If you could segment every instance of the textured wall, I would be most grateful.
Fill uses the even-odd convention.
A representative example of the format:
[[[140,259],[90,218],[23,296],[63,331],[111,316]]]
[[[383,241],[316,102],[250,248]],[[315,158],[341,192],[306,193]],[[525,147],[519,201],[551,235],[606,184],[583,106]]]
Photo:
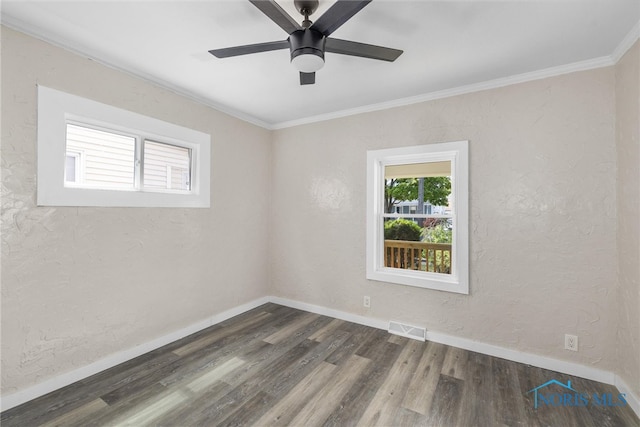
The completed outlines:
[[[2,27],[2,394],[8,394],[94,361],[118,351],[125,350],[190,325],[215,314],[265,295],[267,282],[267,229],[270,149],[270,132],[230,117],[145,82],[14,31]],[[211,209],[65,208],[36,207],[36,83],[212,134]]]
[[[430,330],[610,370],[615,356],[613,330],[615,322],[609,315],[615,302],[616,262],[616,193],[614,111],[614,69],[609,67],[424,103],[277,131],[274,139],[272,175],[272,290],[278,296],[387,320],[392,319],[425,326]],[[470,139],[470,296],[365,280],[365,244],[366,150]],[[580,351],[576,353],[563,350],[565,332],[580,335]],[[362,308],[362,295],[371,295],[371,310]]]
[[[431,330],[612,370],[620,360],[619,372],[638,394],[639,284],[638,275],[638,45],[616,67],[583,72],[487,91],[269,133],[127,75],[16,32],[2,28],[2,393],[7,394],[176,330],[267,293],[265,277],[271,277],[271,294],[369,316],[424,325]],[[37,83],[212,134],[212,209],[35,208],[36,88]],[[365,249],[366,149],[470,139],[471,177],[471,295],[465,296],[365,280]],[[580,335],[580,353],[562,350],[564,332]],[[362,295],[372,296],[372,309],[362,309]],[[250,245],[251,260],[239,257]],[[616,179],[623,182],[618,187],[618,212],[616,216]],[[616,275],[620,275],[620,292],[615,292]],[[618,273],[616,248],[621,256]]]
[[[640,41],[632,47],[615,67],[616,88],[616,132],[617,154],[617,250],[619,257],[619,282],[618,303],[615,311],[620,322],[617,328],[618,373],[634,392],[635,396],[640,397],[640,134]]]

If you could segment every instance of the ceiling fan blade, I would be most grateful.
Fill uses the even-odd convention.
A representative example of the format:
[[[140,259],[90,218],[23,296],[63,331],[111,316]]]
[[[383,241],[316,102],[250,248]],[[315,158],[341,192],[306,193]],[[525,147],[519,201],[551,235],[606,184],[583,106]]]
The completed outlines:
[[[315,72],[309,73],[300,72],[300,85],[316,84],[315,83]]]
[[[325,44],[325,51],[328,52],[381,60],[392,62],[396,60],[403,52],[402,50],[395,49],[379,46],[344,40],[332,38],[327,38]]]
[[[337,0],[337,2],[332,6],[313,23],[311,27],[326,36],[328,36],[341,26],[369,3],[373,0]]]
[[[209,50],[209,53],[219,58],[224,58],[249,54],[284,49],[289,49],[289,42],[285,40],[283,41],[269,42],[225,48],[219,49]]]
[[[280,27],[289,34],[293,33],[295,31],[303,28],[283,9],[273,0],[248,0],[256,7]]]

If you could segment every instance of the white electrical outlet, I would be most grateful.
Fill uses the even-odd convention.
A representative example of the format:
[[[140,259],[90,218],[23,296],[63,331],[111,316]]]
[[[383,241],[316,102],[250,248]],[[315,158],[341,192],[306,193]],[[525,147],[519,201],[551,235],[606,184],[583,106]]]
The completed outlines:
[[[370,297],[368,296],[364,296],[363,301],[363,303],[364,307],[369,308],[370,308],[371,304]]]
[[[565,334],[565,349],[568,350],[574,351],[578,351],[578,336],[575,335]]]

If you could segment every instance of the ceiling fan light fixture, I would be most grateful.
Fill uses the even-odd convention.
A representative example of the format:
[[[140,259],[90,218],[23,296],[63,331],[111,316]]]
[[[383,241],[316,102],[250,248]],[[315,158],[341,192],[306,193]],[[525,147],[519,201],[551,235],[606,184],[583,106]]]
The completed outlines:
[[[311,29],[305,29],[293,32],[289,37],[291,57],[291,62],[298,71],[305,73],[309,73],[316,72],[324,66],[324,59],[325,37],[320,33]]]
[[[306,52],[298,55],[292,58],[291,62],[296,69],[301,72],[306,73],[310,73],[315,72],[321,69],[324,65],[324,59],[322,55],[317,52]]]

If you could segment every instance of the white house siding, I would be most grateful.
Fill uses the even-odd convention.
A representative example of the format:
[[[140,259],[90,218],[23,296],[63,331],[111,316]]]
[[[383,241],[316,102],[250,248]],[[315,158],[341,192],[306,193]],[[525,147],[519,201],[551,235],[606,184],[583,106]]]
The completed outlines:
[[[161,143],[146,140],[144,152],[144,187],[149,188],[156,188],[180,190],[190,190],[189,178],[190,174],[190,150],[187,148]]]
[[[79,126],[67,123],[67,132],[66,149],[67,155],[79,155],[79,160],[76,164],[75,184],[94,187],[102,187],[126,189],[133,189],[135,184],[135,145],[136,141],[134,137],[122,135]]]
[[[67,124],[67,129],[66,154],[67,152],[66,179],[67,184],[92,187],[126,189],[135,189],[135,181],[136,137],[123,135],[71,124]],[[143,187],[154,189],[190,190],[190,174],[191,154],[190,149],[169,144],[145,140],[143,163]]]

